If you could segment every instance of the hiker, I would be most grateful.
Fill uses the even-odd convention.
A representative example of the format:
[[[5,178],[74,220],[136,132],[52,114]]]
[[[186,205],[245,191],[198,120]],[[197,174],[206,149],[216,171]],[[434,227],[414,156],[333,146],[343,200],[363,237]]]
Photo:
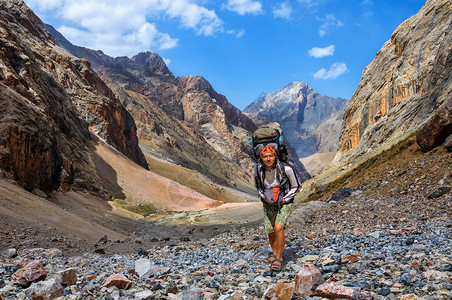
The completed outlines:
[[[268,234],[269,242],[272,249],[272,254],[263,261],[270,264],[270,269],[274,271],[281,271],[283,262],[282,258],[285,245],[285,236],[284,231],[285,225],[293,208],[293,200],[295,196],[300,190],[301,186],[301,182],[294,167],[288,164],[281,162],[278,158],[277,150],[271,145],[266,145],[260,152],[260,160],[256,163],[255,170],[255,185],[263,205],[264,213],[264,223],[265,229]]]

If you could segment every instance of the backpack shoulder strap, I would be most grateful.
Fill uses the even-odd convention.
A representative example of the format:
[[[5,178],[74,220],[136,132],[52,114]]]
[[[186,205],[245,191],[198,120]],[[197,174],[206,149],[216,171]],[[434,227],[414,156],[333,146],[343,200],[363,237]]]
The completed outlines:
[[[264,184],[263,184],[261,176],[262,168],[261,164],[258,161],[256,164],[255,162],[254,169],[255,185],[258,190],[259,191],[263,189],[264,188]]]
[[[282,162],[278,159],[276,163],[277,165],[278,171],[280,178],[278,178],[281,185],[282,186],[286,183],[288,179],[285,170],[285,163]]]

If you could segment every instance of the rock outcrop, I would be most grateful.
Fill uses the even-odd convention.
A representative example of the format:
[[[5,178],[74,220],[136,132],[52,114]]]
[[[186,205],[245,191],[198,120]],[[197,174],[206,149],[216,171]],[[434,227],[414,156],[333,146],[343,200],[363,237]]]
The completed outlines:
[[[104,193],[105,189],[99,183],[91,157],[94,140],[90,130],[95,133],[136,162],[146,167],[144,156],[138,146],[135,122],[112,92],[90,67],[87,61],[76,58],[54,44],[54,39],[45,29],[40,19],[20,0],[7,1],[1,0],[0,5],[0,134],[0,172],[2,176],[16,180],[20,185],[30,190],[37,188],[47,191],[61,188],[65,190],[71,186]]]
[[[374,59],[364,70],[358,87],[353,96],[349,107],[346,112],[342,128],[338,151],[333,163],[340,165],[354,162],[363,155],[371,153],[382,145],[404,135],[423,127],[418,139],[425,150],[435,145],[441,144],[447,136],[446,132],[450,130],[450,112],[448,120],[441,125],[434,125],[436,115],[450,106],[452,91],[452,37],[450,33],[452,29],[452,4],[446,0],[433,0],[427,2],[418,13],[401,24],[393,33],[390,40],[385,43]],[[430,140],[431,135],[437,136]]]
[[[298,157],[303,158],[319,152],[335,152],[338,146],[340,130],[342,122],[343,115],[348,104],[348,100],[340,98],[334,98],[321,95],[304,82],[292,82],[278,90],[261,97],[246,107],[244,112],[255,115],[258,120],[266,120],[279,123],[285,134],[289,142],[296,150]]]

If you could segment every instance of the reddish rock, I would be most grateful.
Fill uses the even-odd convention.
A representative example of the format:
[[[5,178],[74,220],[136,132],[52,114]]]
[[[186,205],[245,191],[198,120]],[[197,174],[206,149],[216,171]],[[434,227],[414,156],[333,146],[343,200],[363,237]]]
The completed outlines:
[[[349,262],[354,263],[358,261],[359,261],[359,257],[362,255],[359,254],[353,254],[345,256],[342,259],[342,263],[346,263]]]
[[[263,297],[264,299],[279,300],[287,300],[292,299],[294,291],[294,287],[292,284],[284,283],[276,283],[276,284],[269,286],[265,292]]]
[[[346,287],[336,283],[325,283],[317,287],[316,292],[316,296],[322,297],[330,299],[342,298],[347,299],[352,299],[355,293],[355,289],[350,287]]]
[[[407,295],[402,295],[400,298],[400,300],[418,300],[423,299],[423,298],[416,296],[418,295],[412,294],[405,294]]]
[[[114,286],[118,288],[119,289],[128,289],[131,287],[132,283],[128,278],[123,275],[119,274],[113,274],[109,276],[103,284],[102,287],[109,287]]]
[[[294,292],[299,296],[306,297],[314,294],[317,287],[324,282],[320,272],[314,265],[310,264],[306,264],[305,266],[301,268],[301,269],[296,276],[295,281],[295,288]]]
[[[12,276],[12,280],[13,284],[21,286],[28,286],[32,283],[45,279],[47,275],[47,273],[44,267],[39,261],[34,261],[29,263],[22,268],[16,271]]]

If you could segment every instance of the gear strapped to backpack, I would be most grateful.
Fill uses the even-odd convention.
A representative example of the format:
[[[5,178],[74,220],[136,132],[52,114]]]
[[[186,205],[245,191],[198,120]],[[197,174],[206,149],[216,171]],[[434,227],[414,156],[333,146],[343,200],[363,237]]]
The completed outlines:
[[[256,186],[261,193],[261,198],[266,202],[272,205],[280,205],[282,201],[282,194],[285,190],[288,183],[287,177],[285,172],[284,163],[288,163],[287,158],[287,149],[280,133],[277,129],[266,127],[261,127],[254,131],[252,135],[253,155],[253,159],[255,163],[254,173]],[[281,185],[277,187],[272,187],[272,188],[263,190],[263,183],[260,175],[258,174],[264,171],[260,154],[261,150],[267,146],[273,146],[277,154],[277,161],[276,161],[279,178]]]
[[[252,135],[253,155],[253,159],[256,163],[260,161],[260,153],[262,149],[266,146],[273,146],[278,154],[278,160],[282,162],[287,162],[287,149],[285,145],[282,137],[279,130],[273,128],[265,127],[261,127],[254,131]]]

